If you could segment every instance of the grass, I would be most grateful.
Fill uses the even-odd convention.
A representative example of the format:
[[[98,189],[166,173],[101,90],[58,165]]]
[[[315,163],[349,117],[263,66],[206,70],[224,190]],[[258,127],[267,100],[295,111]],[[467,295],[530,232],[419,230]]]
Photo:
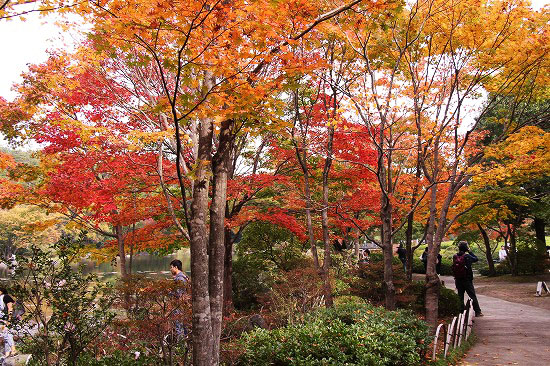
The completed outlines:
[[[468,339],[459,347],[451,349],[447,354],[447,358],[438,358],[437,360],[428,362],[428,365],[433,366],[445,366],[456,365],[463,357],[468,350],[476,343],[477,339],[476,335],[473,332]]]

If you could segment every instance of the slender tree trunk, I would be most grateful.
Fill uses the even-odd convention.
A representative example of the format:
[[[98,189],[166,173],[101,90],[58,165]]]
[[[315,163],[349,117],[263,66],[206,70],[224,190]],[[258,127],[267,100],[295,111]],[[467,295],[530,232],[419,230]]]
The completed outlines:
[[[407,218],[407,225],[405,233],[406,237],[406,276],[409,281],[412,281],[413,263],[412,239],[413,232],[414,212],[410,212]]]
[[[225,244],[224,267],[224,283],[223,281],[224,290],[223,294],[224,298],[224,315],[229,315],[233,308],[233,296],[232,281],[232,277],[233,269],[232,271],[233,245],[233,240],[231,236],[231,230],[227,228],[225,230]]]
[[[438,319],[438,308],[439,290],[440,282],[436,272],[436,262],[432,258],[437,258],[438,251],[436,251],[436,246],[435,223],[437,212],[437,185],[435,185],[430,188],[430,214],[426,237],[428,248],[428,257],[426,273],[426,292],[425,299],[426,321],[434,330]]]
[[[324,246],[324,257],[322,271],[324,294],[326,307],[332,307],[333,305],[332,290],[330,278],[331,254],[331,247],[328,226],[328,211],[329,197],[328,179],[332,162],[332,151],[334,132],[334,128],[330,126],[329,131],[327,149],[327,159],[326,157],[323,173],[323,206],[321,214]]]
[[[209,174],[208,169],[210,164],[213,134],[213,127],[211,119],[205,118],[201,120],[199,130],[198,155],[196,176],[193,187],[193,200],[191,204],[191,217],[189,221],[190,233],[191,273],[192,299],[192,320],[193,366],[212,366],[213,335],[212,331],[209,286],[209,260],[208,255],[209,235],[207,214],[208,210]]]
[[[120,269],[121,277],[124,278],[127,276],[126,263],[125,251],[124,244],[124,240],[123,236],[122,227],[119,223],[115,227],[115,232],[117,240],[119,256],[120,258]]]
[[[485,247],[485,252],[488,265],[489,269],[489,275],[493,277],[496,273],[492,255],[492,249],[491,247],[489,238],[487,233],[479,223],[477,223],[477,226],[483,238],[484,243]]]
[[[220,129],[219,144],[218,149],[212,161],[213,181],[212,202],[210,208],[210,231],[209,254],[209,281],[211,321],[213,341],[212,354],[212,365],[219,365],[219,351],[223,317],[224,289],[223,283],[224,277],[225,235],[225,214],[227,191],[228,169],[230,154],[232,120],[225,120],[221,125]]]
[[[516,230],[514,225],[512,224],[507,224],[508,229],[510,246],[508,254],[509,259],[511,268],[511,273],[514,277],[518,275],[517,262],[517,256],[516,247],[517,249],[516,240]]]
[[[308,236],[310,245],[310,249],[313,257],[315,269],[319,269],[320,267],[313,227],[312,218],[312,202],[310,186],[309,182],[309,178],[308,169],[305,160],[302,165],[302,169],[304,174],[305,194],[306,206],[305,210],[306,216],[306,224],[308,232]],[[299,152],[296,153],[299,154]]]
[[[395,291],[395,287],[393,281],[393,249],[391,233],[392,228],[391,225],[391,212],[386,212],[383,222],[382,230],[383,242],[384,272],[385,307],[387,310],[395,310],[396,306]]]
[[[381,238],[384,261],[384,277],[385,307],[389,310],[393,310],[396,308],[395,295],[395,287],[393,281],[393,262],[392,227],[392,205],[387,194],[388,187],[387,183],[382,186],[380,218],[382,222],[381,231]],[[383,181],[392,177],[386,177],[387,173],[383,165],[380,165],[379,172],[380,176],[385,178],[379,179]]]
[[[129,262],[128,270],[128,274],[132,275],[133,260],[135,237],[135,223],[133,223],[132,226],[132,241],[130,245]]]
[[[542,218],[538,217],[534,217],[533,224],[535,230],[536,238],[544,247],[545,249],[546,245],[545,226],[545,220]]]

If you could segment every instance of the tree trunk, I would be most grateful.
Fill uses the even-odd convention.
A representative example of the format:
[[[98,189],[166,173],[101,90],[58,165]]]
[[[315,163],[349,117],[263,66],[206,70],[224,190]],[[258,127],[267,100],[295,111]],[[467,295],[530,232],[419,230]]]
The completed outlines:
[[[385,303],[386,309],[393,310],[396,308],[395,293],[395,287],[393,281],[393,260],[392,229],[392,206],[387,197],[383,192],[382,197],[381,215],[382,225],[381,232],[382,246],[384,261],[384,281]]]
[[[495,268],[492,256],[492,249],[491,247],[489,238],[487,233],[479,223],[477,223],[477,226],[483,238],[484,243],[485,247],[486,257],[489,269],[489,275],[492,276],[496,275]]]
[[[545,227],[545,220],[542,218],[538,217],[534,217],[533,225],[535,230],[536,238],[539,242],[541,242],[545,249],[546,246]]]
[[[124,278],[127,276],[126,263],[125,251],[124,244],[124,240],[123,236],[122,227],[119,223],[115,227],[115,232],[117,240],[118,248],[118,252],[120,259],[120,269],[121,277]]]
[[[132,226],[132,240],[130,245],[129,262],[128,270],[128,274],[132,275],[133,259],[134,250],[135,236],[135,232],[136,228],[135,227],[135,223],[133,223]]]
[[[385,308],[389,310],[395,310],[396,306],[395,292],[395,287],[393,281],[393,248],[391,238],[391,230],[389,235],[388,232],[389,230],[385,229],[383,230],[383,234],[386,238],[383,240],[387,242],[383,244],[384,266],[384,279],[385,301]]]
[[[210,303],[211,321],[213,341],[212,348],[212,365],[219,365],[219,351],[223,317],[224,291],[223,281],[224,277],[225,235],[225,214],[227,191],[228,169],[230,153],[232,120],[225,120],[220,127],[219,145],[216,153],[212,160],[213,181],[212,200],[210,208],[209,264],[209,287]]]
[[[323,173],[323,207],[321,213],[323,235],[324,247],[324,256],[322,272],[324,294],[326,307],[332,307],[333,305],[332,290],[330,278],[331,254],[331,247],[328,226],[328,206],[329,202],[328,198],[329,194],[328,179],[332,162],[332,151],[334,132],[334,127],[329,127],[328,131],[327,156],[325,162]]]
[[[409,281],[412,281],[413,263],[412,239],[413,232],[414,212],[410,212],[407,218],[407,225],[405,234],[406,236],[406,276]]]
[[[514,277],[518,275],[517,263],[516,240],[516,233],[515,226],[512,224],[507,224],[510,241],[510,247],[508,253],[511,269],[511,273]]]
[[[307,161],[306,148],[302,149],[304,155],[300,155],[300,149],[296,148],[296,154],[304,175],[305,202],[306,206],[305,208],[306,218],[306,224],[310,246],[310,248],[314,262],[314,265],[316,269],[320,268],[313,227],[312,218],[312,205],[311,190],[309,182],[309,173],[307,165]]]
[[[200,123],[199,132],[198,155],[196,176],[193,187],[193,199],[191,205],[191,216],[189,221],[191,265],[192,309],[192,320],[193,366],[212,366],[213,335],[212,331],[209,286],[209,262],[208,255],[209,235],[207,214],[208,210],[209,175],[208,170],[211,155],[213,131],[212,120],[205,118]]]
[[[224,283],[223,281],[224,291],[223,295],[224,297],[224,315],[229,315],[233,308],[233,300],[232,277],[232,267],[233,245],[233,240],[230,229],[226,228],[225,231],[225,244],[224,267]]]
[[[439,254],[439,249],[437,243],[435,229],[435,223],[437,212],[437,185],[435,185],[430,188],[430,214],[426,237],[428,248],[428,256],[425,282],[426,290],[425,299],[426,321],[434,331],[438,320],[438,304],[440,284],[439,278],[436,272],[436,268],[437,254]]]

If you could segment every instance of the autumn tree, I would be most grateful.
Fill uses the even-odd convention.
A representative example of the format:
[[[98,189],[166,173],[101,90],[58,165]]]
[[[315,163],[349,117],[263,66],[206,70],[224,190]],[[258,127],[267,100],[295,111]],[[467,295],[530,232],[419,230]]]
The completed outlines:
[[[357,82],[348,88],[351,109],[362,121],[370,126],[378,150],[379,162],[376,170],[382,191],[380,216],[384,229],[382,239],[386,254],[385,259],[389,261],[392,236],[403,224],[402,218],[394,222],[392,209],[403,190],[394,188],[401,176],[399,168],[391,161],[401,151],[410,153],[410,166],[416,169],[416,178],[425,180],[418,185],[413,184],[409,207],[400,218],[410,216],[424,196],[429,204],[426,231],[426,240],[428,244],[428,267],[426,277],[426,310],[428,322],[434,327],[437,320],[437,302],[439,282],[435,267],[440,244],[449,228],[463,212],[455,211],[457,194],[473,175],[472,167],[483,159],[483,153],[476,142],[482,138],[478,119],[467,123],[467,117],[484,90],[496,91],[524,99],[533,93],[537,85],[542,86],[547,75],[542,71],[547,59],[547,48],[543,46],[547,32],[545,22],[547,14],[533,12],[521,2],[468,2],[417,1],[408,3],[392,12],[379,13],[377,18],[359,14],[342,22],[342,28],[358,57]],[[491,98],[480,111],[473,112],[481,116],[499,103]],[[387,282],[388,298],[391,298],[391,283]],[[504,135],[510,133],[511,129],[505,129]]]
[[[121,275],[127,274],[125,242],[130,242],[130,255],[137,248],[136,239],[141,243],[140,249],[153,248],[167,245],[161,231],[170,226],[170,220],[161,220],[136,229],[136,225],[164,212],[163,204],[159,205],[159,181],[156,169],[158,161],[155,150],[147,150],[155,141],[164,138],[161,130],[156,138],[149,135],[144,142],[141,130],[136,130],[136,126],[142,127],[142,114],[131,109],[135,104],[136,96],[105,75],[105,68],[117,66],[108,62],[99,63],[95,58],[83,60],[83,56],[89,55],[90,48],[83,47],[73,58],[80,63],[70,66],[66,53],[53,55],[45,64],[31,67],[30,72],[25,75],[23,85],[19,86],[20,97],[1,108],[3,114],[12,117],[4,121],[10,128],[27,132],[19,138],[31,138],[46,145],[40,155],[40,164],[35,167],[17,167],[12,170],[12,178],[24,179],[32,172],[34,182],[21,192],[13,191],[13,197],[19,196],[21,202],[32,203],[62,213],[86,229],[94,231],[114,241],[121,264]],[[124,117],[131,120],[123,122]]]
[[[184,223],[190,240],[193,302],[193,358],[196,365],[218,365],[223,293],[224,226],[229,153],[235,135],[245,127],[252,127],[267,121],[265,116],[275,110],[270,94],[278,87],[278,76],[291,66],[283,63],[289,42],[300,40],[316,26],[360,2],[354,1],[331,10],[317,4],[293,3],[274,4],[269,2],[236,2],[202,1],[182,3],[137,1],[133,2],[110,1],[106,3],[85,2],[74,8],[93,25],[95,37],[102,40],[105,50],[138,50],[144,56],[141,61],[153,65],[162,87],[162,96],[155,105],[173,129],[176,148],[175,161],[181,196],[183,200]],[[182,156],[194,140],[193,156]],[[212,200],[208,198],[212,188]]]

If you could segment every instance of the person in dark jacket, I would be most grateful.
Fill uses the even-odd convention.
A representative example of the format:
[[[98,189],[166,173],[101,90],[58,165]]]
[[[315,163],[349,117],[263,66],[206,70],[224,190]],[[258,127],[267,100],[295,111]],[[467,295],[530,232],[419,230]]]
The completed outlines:
[[[467,241],[461,241],[458,245],[459,252],[453,256],[453,274],[455,278],[455,285],[461,301],[461,308],[464,309],[464,293],[466,292],[472,301],[473,308],[476,316],[477,317],[483,316],[477,299],[473,282],[473,277],[472,264],[478,261],[477,256],[470,251]],[[464,263],[464,268],[460,268],[459,263]]]
[[[397,250],[397,254],[400,261],[402,262],[405,273],[406,271],[406,262],[407,252],[402,243],[400,243],[398,248]]]
[[[428,252],[428,248],[427,246],[421,256],[421,260],[424,266],[424,273],[428,272],[427,271],[427,264]],[[439,276],[441,273],[442,258],[441,254],[438,254],[437,257],[436,268],[436,272]]]
[[[427,264],[428,252],[428,248],[426,245],[426,247],[420,258],[423,264],[424,268],[424,273],[426,273],[427,269]]]

